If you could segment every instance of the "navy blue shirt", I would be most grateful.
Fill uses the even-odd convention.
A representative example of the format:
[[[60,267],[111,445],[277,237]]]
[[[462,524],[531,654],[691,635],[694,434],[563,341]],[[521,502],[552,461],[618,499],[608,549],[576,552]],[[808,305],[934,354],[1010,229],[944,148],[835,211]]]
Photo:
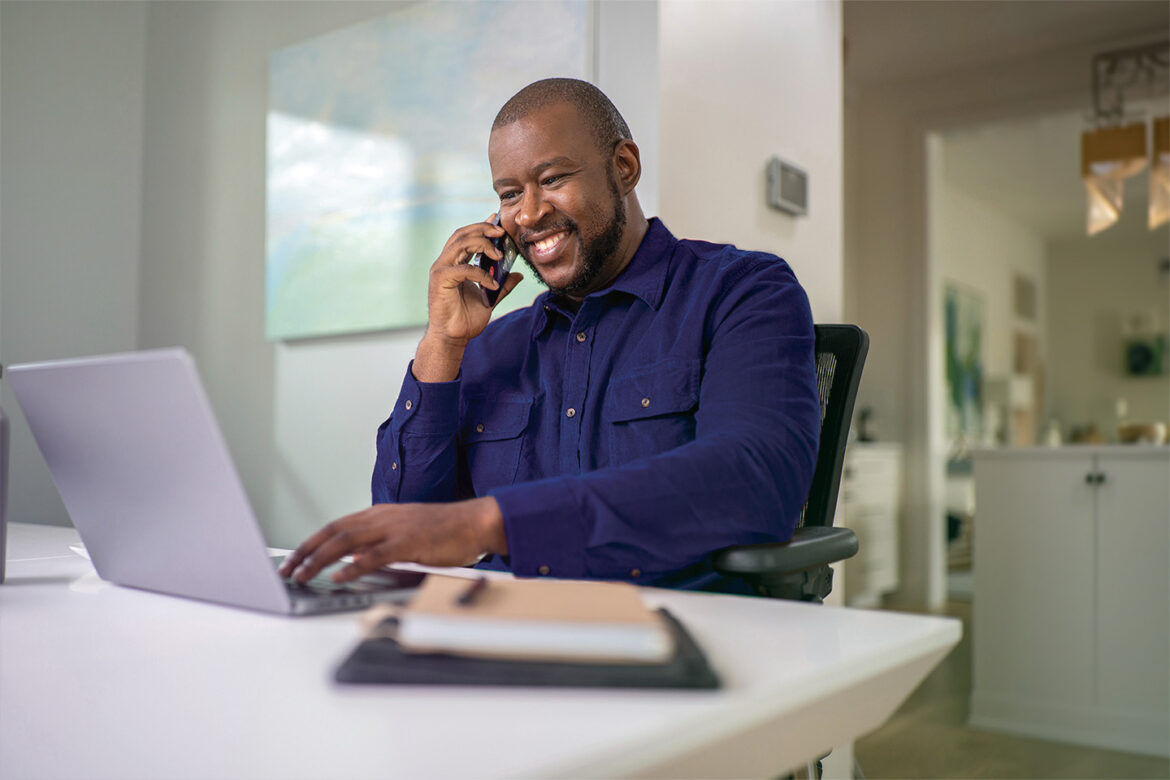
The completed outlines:
[[[441,502],[492,494],[502,510],[509,552],[506,559],[490,555],[479,566],[510,569],[518,575],[623,580],[669,587],[740,590],[711,571],[704,556],[725,546],[785,540],[791,535],[808,492],[817,453],[820,422],[814,355],[814,333],[808,298],[785,261],[765,253],[741,251],[732,246],[677,239],[655,218],[630,264],[608,288],[586,296],[575,313],[546,291],[529,307],[498,318],[468,344],[458,379],[444,383],[422,383],[408,371],[391,417],[379,428],[372,488],[374,502]]]

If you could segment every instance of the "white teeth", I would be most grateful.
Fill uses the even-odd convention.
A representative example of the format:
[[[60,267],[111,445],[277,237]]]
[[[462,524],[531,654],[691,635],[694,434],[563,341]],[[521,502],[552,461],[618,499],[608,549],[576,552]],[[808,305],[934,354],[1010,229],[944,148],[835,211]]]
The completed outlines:
[[[558,233],[558,234],[534,243],[533,245],[537,250],[542,252],[547,251],[559,243],[563,235]]]

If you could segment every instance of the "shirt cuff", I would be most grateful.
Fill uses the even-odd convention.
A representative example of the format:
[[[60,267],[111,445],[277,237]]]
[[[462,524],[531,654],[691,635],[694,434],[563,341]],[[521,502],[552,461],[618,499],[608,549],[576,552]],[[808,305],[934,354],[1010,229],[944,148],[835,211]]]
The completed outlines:
[[[584,560],[585,532],[581,518],[581,508],[575,500],[568,479],[553,478],[540,481],[501,487],[489,491],[499,505],[503,516],[511,569],[515,575],[523,577],[548,576],[569,579],[588,577]]]
[[[393,428],[397,431],[412,435],[439,436],[453,436],[459,431],[459,402],[461,382],[461,375],[451,382],[424,383],[416,379],[412,371],[413,359],[408,369],[392,414]]]

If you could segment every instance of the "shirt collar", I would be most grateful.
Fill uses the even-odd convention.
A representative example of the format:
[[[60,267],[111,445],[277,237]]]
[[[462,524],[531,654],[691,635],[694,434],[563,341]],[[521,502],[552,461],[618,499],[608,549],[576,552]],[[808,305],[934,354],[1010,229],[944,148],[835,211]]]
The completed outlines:
[[[639,298],[652,308],[657,309],[661,303],[664,292],[666,271],[677,240],[656,216],[649,220],[647,232],[630,262],[610,286],[586,297],[600,297],[616,292],[624,292]],[[537,337],[548,322],[553,304],[550,293],[546,291],[535,300],[532,336]]]

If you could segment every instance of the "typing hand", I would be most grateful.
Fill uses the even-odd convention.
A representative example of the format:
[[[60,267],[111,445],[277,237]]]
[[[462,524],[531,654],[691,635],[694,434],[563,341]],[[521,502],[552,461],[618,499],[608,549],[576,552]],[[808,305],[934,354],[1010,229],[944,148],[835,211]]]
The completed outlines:
[[[495,498],[485,497],[455,503],[421,504],[380,504],[331,522],[299,546],[281,565],[280,574],[301,583],[307,582],[325,567],[347,555],[353,555],[353,562],[334,573],[331,578],[337,583],[352,581],[389,563],[406,561],[437,566],[456,566],[468,564],[483,553],[508,554],[501,512]]]

